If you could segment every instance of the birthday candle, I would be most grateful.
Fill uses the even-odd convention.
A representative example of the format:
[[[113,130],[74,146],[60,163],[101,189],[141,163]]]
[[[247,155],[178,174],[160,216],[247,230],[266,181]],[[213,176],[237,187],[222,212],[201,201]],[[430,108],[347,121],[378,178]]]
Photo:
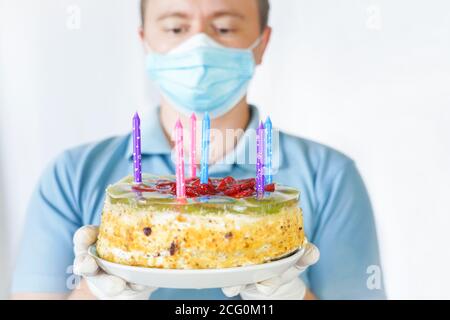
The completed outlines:
[[[134,182],[137,183],[142,183],[142,168],[141,145],[141,140],[140,119],[138,113],[136,112],[133,118],[133,152],[134,174]]]
[[[271,184],[273,180],[272,173],[272,139],[273,135],[272,130],[272,123],[270,118],[269,116],[266,120],[264,127],[266,135],[266,139],[265,143],[266,147],[265,169],[265,184]]]
[[[196,177],[196,129],[197,119],[195,114],[194,112],[191,116],[191,136],[190,157],[190,161],[191,177]]]
[[[264,124],[261,122],[257,130],[257,144],[256,142],[257,147],[256,168],[256,189],[257,197],[259,198],[264,196],[264,188],[265,184],[264,177],[264,135],[265,135]]]
[[[202,124],[202,147],[201,170],[201,175],[200,179],[202,184],[207,184],[208,182],[208,166],[209,156],[210,134],[210,121],[209,114],[205,113]]]
[[[178,199],[182,199],[186,197],[185,186],[184,163],[184,157],[183,134],[183,127],[180,120],[177,120],[175,128],[175,136],[176,158],[176,194]]]

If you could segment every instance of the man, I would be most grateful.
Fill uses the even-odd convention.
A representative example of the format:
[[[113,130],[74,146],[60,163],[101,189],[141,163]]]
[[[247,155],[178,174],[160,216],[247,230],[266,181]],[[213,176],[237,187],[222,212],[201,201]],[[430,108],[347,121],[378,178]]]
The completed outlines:
[[[300,276],[302,280],[296,276],[318,260],[318,252],[313,245],[297,264],[294,277],[280,281],[281,277],[268,282],[248,287],[204,290],[182,290],[147,288],[129,284],[118,278],[104,274],[85,253],[87,245],[94,242],[97,234],[96,227],[85,225],[99,225],[105,187],[128,174],[132,165],[130,135],[112,138],[98,143],[86,145],[64,152],[45,172],[33,196],[30,204],[23,243],[14,277],[13,290],[15,298],[129,298],[176,299],[221,299],[239,294],[244,297],[256,292],[256,298],[282,298],[286,297],[332,299],[377,299],[385,297],[384,290],[380,285],[370,285],[369,277],[382,275],[367,274],[368,270],[380,270],[379,252],[373,215],[366,189],[353,161],[340,153],[322,145],[280,132],[278,142],[276,182],[298,187],[302,192],[301,204],[304,214],[305,229],[310,241],[320,249],[321,259]],[[246,90],[256,65],[261,64],[272,31],[267,24],[269,5],[267,0],[143,0],[142,5],[142,22],[141,37],[148,54],[147,62],[149,75],[158,86],[162,95],[161,105],[157,113],[142,120],[143,131],[142,146],[144,171],[160,174],[173,174],[174,170],[171,154],[170,135],[177,117],[187,126],[190,113],[209,111],[212,117],[212,128],[225,136],[226,129],[253,131],[259,123],[258,109],[247,104]],[[218,149],[211,158],[210,176],[223,176],[248,177],[254,175],[255,167],[245,163],[219,164],[220,160],[242,149],[242,139],[238,142]],[[77,273],[85,276],[80,289],[74,290],[67,285],[74,256],[71,239],[74,235],[76,259],[73,267]],[[211,143],[225,145],[216,139]]]

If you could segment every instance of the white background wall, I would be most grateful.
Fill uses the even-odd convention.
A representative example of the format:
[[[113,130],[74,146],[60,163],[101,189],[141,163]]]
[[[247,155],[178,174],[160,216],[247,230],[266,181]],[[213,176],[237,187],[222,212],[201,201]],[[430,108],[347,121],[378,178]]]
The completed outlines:
[[[273,39],[263,67],[259,70],[251,91],[250,100],[259,105],[265,114],[270,113],[276,125],[289,131],[325,143],[343,151],[356,160],[368,186],[375,208],[381,243],[387,289],[390,298],[450,298],[449,251],[450,204],[447,200],[450,188],[450,2],[443,0],[272,0]],[[46,163],[62,150],[74,145],[127,131],[131,112],[153,103],[156,98],[145,79],[141,49],[136,32],[138,24],[137,0],[0,0],[0,297],[5,296],[18,242],[27,201],[34,184]],[[80,29],[76,27],[76,13],[80,9]]]

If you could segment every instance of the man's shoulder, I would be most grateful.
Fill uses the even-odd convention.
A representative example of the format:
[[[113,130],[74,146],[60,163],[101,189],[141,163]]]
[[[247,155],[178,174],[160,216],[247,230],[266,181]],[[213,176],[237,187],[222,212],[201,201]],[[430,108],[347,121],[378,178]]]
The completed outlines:
[[[47,168],[44,174],[44,178],[49,173],[58,175],[62,174],[70,179],[83,175],[89,175],[91,171],[98,171],[102,168],[107,168],[108,164],[115,163],[121,160],[125,160],[129,142],[130,134],[119,136],[114,136],[97,141],[86,143],[66,149],[56,156]]]
[[[74,165],[79,165],[85,162],[98,161],[101,159],[107,158],[112,160],[119,155],[125,157],[129,141],[129,134],[126,135],[109,137],[104,139],[92,142],[86,143],[66,149],[57,157],[57,162],[69,162]]]
[[[63,190],[72,194],[81,207],[86,195],[87,197],[99,195],[103,197],[103,190],[112,180],[117,179],[127,173],[121,168],[126,168],[128,163],[127,152],[130,134],[127,135],[110,137],[96,142],[87,143],[70,148],[62,152],[47,166],[42,175],[39,183],[40,187],[52,193],[56,190]]]
[[[84,157],[89,156],[97,156],[110,155],[115,152],[125,150],[128,145],[129,141],[129,133],[128,135],[114,136],[110,137],[100,140],[79,145],[65,150],[64,153],[76,158]],[[125,153],[122,154],[125,156]]]
[[[315,171],[321,171],[325,170],[334,172],[340,170],[346,166],[354,164],[354,160],[342,152],[332,147],[326,145],[322,143],[301,137],[285,132],[280,132],[280,144],[284,154],[287,159],[288,164],[293,165],[296,163],[307,163]]]

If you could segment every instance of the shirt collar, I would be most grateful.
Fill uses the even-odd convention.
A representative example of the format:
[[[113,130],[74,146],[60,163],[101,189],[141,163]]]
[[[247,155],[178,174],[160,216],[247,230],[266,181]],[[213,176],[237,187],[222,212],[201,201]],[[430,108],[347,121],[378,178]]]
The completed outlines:
[[[255,106],[250,106],[250,119],[242,137],[238,141],[236,148],[217,163],[209,167],[209,174],[215,174],[231,172],[234,165],[246,171],[255,172],[256,154],[256,131],[258,127],[260,119],[260,115],[258,110]],[[142,124],[142,142],[141,149],[142,155],[171,155],[171,147],[169,142],[160,123],[159,117],[160,109],[158,108],[156,113],[154,111],[143,117]],[[284,163],[284,156],[283,152],[280,148],[280,133],[275,128],[273,131],[273,172],[276,172]],[[133,155],[133,140],[130,134],[128,145],[126,159],[131,159]]]
[[[239,168],[254,174],[256,169],[256,137],[257,129],[260,123],[260,114],[258,109],[254,106],[250,105],[250,119],[243,135],[239,140],[234,150],[226,155],[223,159],[209,168],[209,172],[213,174],[230,172],[233,166],[237,166]],[[280,148],[280,140],[279,142],[280,135],[278,130],[274,129],[273,132],[273,172],[277,172],[284,162],[284,158],[282,150]]]

